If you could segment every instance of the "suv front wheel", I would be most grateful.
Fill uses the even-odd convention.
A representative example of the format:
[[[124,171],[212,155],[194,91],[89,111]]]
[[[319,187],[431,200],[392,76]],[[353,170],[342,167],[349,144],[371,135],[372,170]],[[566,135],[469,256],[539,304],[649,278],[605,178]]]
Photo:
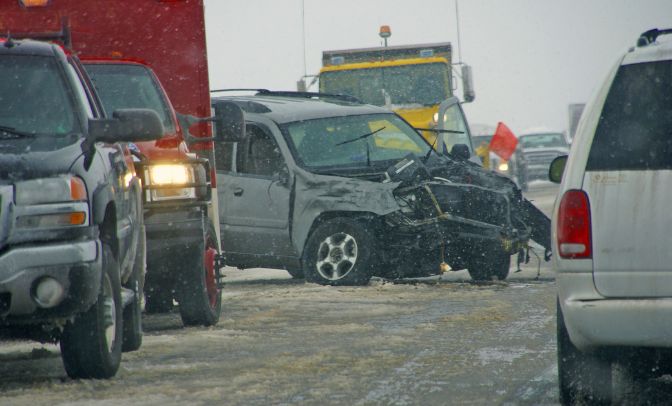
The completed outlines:
[[[304,274],[306,281],[326,285],[367,285],[373,273],[373,264],[375,256],[375,247],[374,240],[370,232],[362,223],[346,218],[335,218],[318,225],[310,236],[304,250]]]
[[[490,281],[495,277],[501,281],[505,280],[508,276],[510,268],[510,255],[499,248],[489,252],[476,255],[476,256],[470,259],[467,266],[469,274],[474,281]]]

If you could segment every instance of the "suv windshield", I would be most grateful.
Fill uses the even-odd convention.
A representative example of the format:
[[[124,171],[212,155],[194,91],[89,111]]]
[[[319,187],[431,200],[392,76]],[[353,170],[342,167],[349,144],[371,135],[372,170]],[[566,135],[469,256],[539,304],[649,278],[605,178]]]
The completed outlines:
[[[152,74],[147,68],[138,65],[108,64],[89,63],[84,65],[92,79],[107,113],[111,115],[115,110],[133,108],[146,108],[156,110],[164,126],[166,132],[175,132],[174,124],[170,116],[167,103]]]
[[[616,76],[607,97],[594,138],[587,164],[587,170],[617,170],[672,169],[672,89],[672,60],[621,66]]]
[[[542,134],[531,134],[525,135],[520,137],[520,141],[523,148],[540,148],[563,147],[568,147],[563,134],[557,133],[544,133]]]
[[[343,71],[330,71],[324,72],[320,75],[321,91],[328,93],[343,93],[356,97],[365,103],[381,106],[386,105],[385,92],[389,97],[390,103],[394,105],[407,104],[430,105],[438,104],[449,96],[448,91],[448,67],[441,63],[426,63],[413,65],[398,66],[370,69],[359,69]]]
[[[308,168],[375,166],[379,162],[397,161],[411,153],[421,156],[427,154],[430,147],[418,133],[397,116],[393,114],[374,114],[327,118],[290,123],[282,130],[287,134],[298,162]]]
[[[17,132],[41,135],[60,135],[72,133],[79,130],[76,125],[72,104],[63,81],[67,79],[59,70],[53,58],[41,56],[15,55],[4,55],[0,60],[0,119],[0,126]]]

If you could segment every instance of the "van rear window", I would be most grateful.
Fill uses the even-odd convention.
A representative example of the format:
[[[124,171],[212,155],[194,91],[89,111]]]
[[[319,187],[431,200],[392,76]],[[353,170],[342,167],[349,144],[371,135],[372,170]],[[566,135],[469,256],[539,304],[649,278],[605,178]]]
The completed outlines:
[[[672,169],[672,61],[660,61],[622,66],[618,71],[607,97],[590,151],[586,170],[639,170]]]

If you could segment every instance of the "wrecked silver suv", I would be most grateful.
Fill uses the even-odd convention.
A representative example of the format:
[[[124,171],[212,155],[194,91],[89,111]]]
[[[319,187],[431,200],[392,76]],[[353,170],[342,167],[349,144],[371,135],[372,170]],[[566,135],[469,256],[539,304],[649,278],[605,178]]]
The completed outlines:
[[[306,281],[334,285],[365,285],[373,275],[392,278],[427,276],[440,273],[446,263],[454,270],[467,269],[474,280],[505,279],[509,273],[510,256],[523,250],[531,238],[548,247],[550,220],[521,197],[519,189],[508,179],[486,171],[471,162],[453,159],[449,153],[439,154],[401,117],[385,109],[336,99],[318,99],[301,94],[290,97],[285,93],[261,92],[254,96],[232,96],[212,98],[215,111],[227,105],[237,105],[244,113],[244,138],[217,143],[217,176],[223,248],[226,264],[240,268],[261,267],[285,268],[294,277],[304,276]]]

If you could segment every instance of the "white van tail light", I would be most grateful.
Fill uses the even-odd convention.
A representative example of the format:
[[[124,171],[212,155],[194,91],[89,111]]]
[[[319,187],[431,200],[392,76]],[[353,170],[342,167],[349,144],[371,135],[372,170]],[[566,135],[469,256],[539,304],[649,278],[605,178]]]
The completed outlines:
[[[592,258],[591,227],[590,208],[588,196],[583,190],[569,190],[563,196],[559,208],[557,224],[557,230],[559,253],[560,257],[569,259],[586,258]]]

